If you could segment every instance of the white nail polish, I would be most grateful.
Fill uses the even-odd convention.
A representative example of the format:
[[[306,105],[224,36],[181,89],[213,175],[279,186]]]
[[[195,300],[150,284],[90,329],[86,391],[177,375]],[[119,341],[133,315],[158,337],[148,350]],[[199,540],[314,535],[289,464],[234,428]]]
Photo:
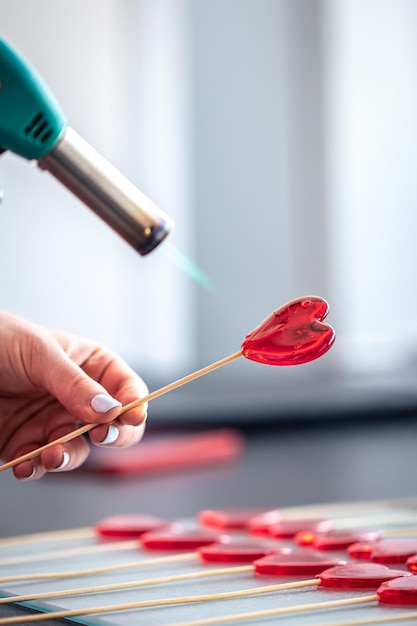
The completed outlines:
[[[67,467],[70,461],[70,456],[68,452],[64,450],[63,455],[63,459],[60,465],[52,470],[53,472],[57,472],[61,471]]]
[[[20,479],[21,480],[25,481],[30,480],[34,478],[37,472],[37,467],[35,466],[33,466],[32,473],[28,476],[24,478]]]
[[[91,399],[90,404],[94,411],[101,413],[105,413],[113,408],[121,406],[120,402],[108,395],[104,394],[97,394]]]
[[[119,429],[111,423],[108,428],[108,431],[106,436],[103,441],[101,441],[100,445],[107,445],[112,444],[118,439],[119,435]]]

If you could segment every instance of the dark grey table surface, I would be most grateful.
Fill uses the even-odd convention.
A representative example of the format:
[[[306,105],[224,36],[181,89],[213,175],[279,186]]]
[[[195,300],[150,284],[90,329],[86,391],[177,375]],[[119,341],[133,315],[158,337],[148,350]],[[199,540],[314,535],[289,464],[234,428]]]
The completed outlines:
[[[194,516],[200,509],[227,506],[281,507],[326,502],[408,497],[416,495],[417,477],[417,415],[337,421],[322,424],[256,425],[240,430],[245,440],[245,450],[241,457],[228,464],[210,465],[186,469],[115,478],[81,471],[48,475],[39,481],[23,482],[17,481],[10,470],[0,474],[1,509],[0,520],[0,537],[33,532],[90,525],[102,517],[115,513],[144,512],[170,518]],[[148,436],[153,439],[158,433],[150,431]]]

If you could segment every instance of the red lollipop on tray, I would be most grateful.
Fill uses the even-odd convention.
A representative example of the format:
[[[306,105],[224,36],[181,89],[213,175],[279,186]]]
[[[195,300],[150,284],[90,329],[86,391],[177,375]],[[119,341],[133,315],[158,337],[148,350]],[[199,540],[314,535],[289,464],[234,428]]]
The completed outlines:
[[[123,515],[115,515],[104,518],[95,525],[94,529],[97,535],[104,538],[131,539],[139,537],[145,533],[153,530],[171,525],[172,523],[154,516],[145,514],[125,514]]]
[[[417,554],[412,556],[411,556],[407,559],[406,564],[408,568],[413,574],[417,574]]]
[[[276,524],[282,520],[284,516],[284,513],[278,509],[274,509],[254,516],[248,522],[248,528],[251,533],[255,535],[268,535],[270,526]]]
[[[314,538],[315,536],[314,532],[307,530],[298,532],[294,535],[293,540],[297,545],[304,546],[304,547],[313,546]]]
[[[232,541],[229,543],[217,543],[198,548],[198,553],[201,559],[206,562],[219,562],[242,563],[251,563],[275,551],[275,549],[258,542],[253,541],[239,542]],[[283,548],[282,551],[290,552],[289,548]]]
[[[335,529],[324,533],[317,533],[314,535],[312,544],[316,549],[329,551],[334,550],[344,550],[354,543],[363,542],[376,542],[382,538],[384,534],[382,530],[347,530]]]
[[[347,551],[350,557],[354,559],[365,560],[370,560],[372,551],[375,545],[371,543],[362,542],[358,542],[348,546]]]
[[[167,551],[184,550],[194,550],[200,547],[221,541],[226,538],[215,533],[211,533],[201,530],[189,529],[177,527],[171,530],[159,530],[146,533],[140,537],[140,542],[143,548],[150,550],[163,550]]]
[[[320,587],[328,587],[340,589],[346,588],[353,589],[376,589],[385,581],[411,575],[407,571],[391,569],[383,565],[371,563],[354,563],[331,568],[317,575],[320,581]]]
[[[391,580],[383,583],[381,585],[377,590],[377,594],[380,602],[385,604],[400,605],[417,605],[417,576],[411,575],[411,576],[399,578],[395,580]]]
[[[329,568],[339,565],[346,564],[346,561],[338,558],[332,558],[326,555],[307,549],[292,550],[287,554],[272,554],[264,557],[254,562],[255,572],[262,575],[295,576],[313,576]]]
[[[407,559],[417,553],[417,539],[391,539],[389,540],[379,541],[374,546],[370,555],[370,560],[374,562],[383,563],[406,563]]]
[[[197,514],[197,519],[200,524],[206,527],[231,530],[244,530],[248,529],[250,521],[253,517],[263,514],[270,510],[263,508],[225,508],[227,509],[218,510],[206,509]]]
[[[270,526],[267,533],[274,538],[287,539],[291,539],[302,532],[314,534],[318,532],[325,532],[331,530],[334,526],[334,522],[332,519],[322,518],[284,518],[279,522]]]

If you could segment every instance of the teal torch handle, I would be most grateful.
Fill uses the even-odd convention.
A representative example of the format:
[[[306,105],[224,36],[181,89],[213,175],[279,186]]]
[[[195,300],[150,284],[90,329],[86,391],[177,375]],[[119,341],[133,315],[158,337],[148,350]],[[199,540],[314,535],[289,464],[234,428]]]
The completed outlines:
[[[50,151],[56,144],[67,123],[65,116],[54,96],[35,69],[19,54],[10,47],[4,40],[0,39],[0,147],[4,150],[9,150],[28,159],[39,159]]]

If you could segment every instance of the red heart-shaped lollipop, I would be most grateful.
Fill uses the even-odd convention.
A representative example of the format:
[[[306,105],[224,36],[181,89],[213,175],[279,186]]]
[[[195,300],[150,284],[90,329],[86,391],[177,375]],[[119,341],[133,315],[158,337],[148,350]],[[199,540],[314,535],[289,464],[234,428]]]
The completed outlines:
[[[417,576],[412,575],[409,577],[403,577],[385,582],[378,588],[377,593],[380,602],[388,604],[405,605],[417,605]]]
[[[248,527],[250,532],[255,535],[269,535],[269,528],[273,525],[279,523],[283,518],[284,514],[281,510],[277,509],[273,509],[264,513],[262,513],[251,518],[248,522]]]
[[[201,547],[197,550],[200,557],[204,562],[220,562],[243,563],[250,563],[267,555],[275,551],[273,548],[259,542],[251,541],[232,541],[229,543],[217,543]],[[283,548],[283,552],[290,553],[290,548]]]
[[[240,530],[247,529],[250,520],[255,516],[263,514],[269,511],[269,509],[251,508],[226,508],[221,510],[217,510],[207,509],[200,511],[197,517],[199,523],[204,526],[221,529],[236,530]]]
[[[413,574],[417,574],[417,555],[413,555],[407,559],[406,564],[408,568]]]
[[[290,539],[301,532],[309,532],[313,535],[317,532],[326,532],[330,530],[334,527],[334,520],[325,518],[284,518],[281,521],[271,525],[268,530],[268,534],[274,538],[285,539]]]
[[[179,551],[186,550],[194,550],[201,546],[203,546],[223,540],[225,537],[215,533],[211,533],[195,529],[182,528],[179,524],[177,527],[171,530],[157,530],[146,533],[140,537],[140,543],[144,549],[153,550]]]
[[[347,551],[350,557],[354,559],[363,560],[370,560],[372,552],[374,548],[374,544],[365,542],[357,542],[348,546]]]
[[[371,563],[357,563],[333,567],[317,575],[320,580],[320,587],[345,588],[368,589],[376,589],[385,581],[411,575],[407,571],[391,569],[383,565]]]
[[[306,296],[291,301],[275,311],[268,317],[255,329],[246,335],[241,347],[242,353],[247,359],[270,365],[290,366],[309,362],[320,357],[329,350],[335,339],[335,330],[323,321],[329,310],[329,306],[325,300],[316,296]]]
[[[344,550],[354,543],[363,542],[375,542],[379,540],[383,537],[383,531],[379,530],[373,530],[355,529],[347,530],[337,529],[322,533],[315,534],[312,542],[314,547],[319,550]]]
[[[143,514],[126,514],[122,515],[115,515],[107,517],[103,519],[95,525],[95,531],[99,536],[107,538],[129,539],[139,537],[147,532],[153,531],[158,528],[169,526],[171,523],[167,521],[151,515]]]
[[[413,539],[390,539],[388,540],[380,541],[375,544],[370,555],[370,560],[374,562],[383,563],[405,563],[407,559],[417,553],[417,540]]]
[[[312,576],[324,571],[337,565],[346,564],[344,560],[327,556],[309,549],[299,549],[286,554],[278,553],[269,555],[257,560],[253,563],[256,574],[266,575],[287,576],[285,575],[296,576]]]

